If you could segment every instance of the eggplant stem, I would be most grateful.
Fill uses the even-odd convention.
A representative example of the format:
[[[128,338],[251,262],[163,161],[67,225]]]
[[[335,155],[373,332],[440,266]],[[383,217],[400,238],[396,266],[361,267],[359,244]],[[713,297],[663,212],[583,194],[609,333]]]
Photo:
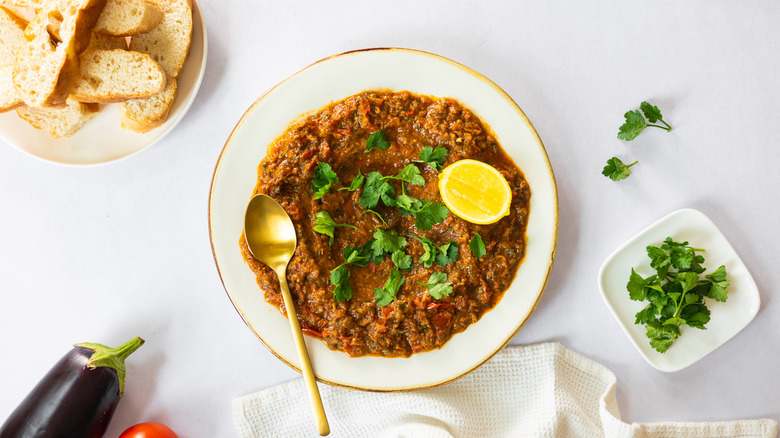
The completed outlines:
[[[120,396],[124,396],[124,389],[126,372],[125,359],[142,345],[146,342],[138,336],[116,347],[108,347],[104,345],[95,343],[83,343],[75,344],[74,346],[88,349],[94,352],[89,359],[86,365],[89,369],[94,369],[98,367],[107,367],[113,369],[117,374],[119,382],[119,392]]]

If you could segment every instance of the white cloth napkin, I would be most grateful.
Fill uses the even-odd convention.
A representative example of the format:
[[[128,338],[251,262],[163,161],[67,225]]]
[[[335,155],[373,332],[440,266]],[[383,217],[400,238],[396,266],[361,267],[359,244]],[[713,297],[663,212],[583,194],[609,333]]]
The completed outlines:
[[[402,393],[372,393],[319,385],[333,437],[389,438],[394,437],[578,437],[591,438],[718,437],[777,437],[778,427],[776,420],[766,419],[705,423],[673,423],[629,424],[621,421],[615,395],[616,377],[610,370],[555,343],[520,347],[507,347],[476,371],[449,384],[434,388]],[[233,422],[240,437],[308,437],[317,435],[314,421],[302,379],[292,381],[263,391],[238,398],[233,401]]]

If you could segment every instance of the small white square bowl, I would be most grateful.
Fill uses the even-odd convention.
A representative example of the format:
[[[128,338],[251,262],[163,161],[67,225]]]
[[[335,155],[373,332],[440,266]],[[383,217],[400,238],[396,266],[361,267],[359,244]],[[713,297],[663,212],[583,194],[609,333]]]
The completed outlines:
[[[686,368],[712,352],[734,336],[751,322],[760,309],[760,299],[757,287],[750,273],[726,238],[707,216],[695,209],[682,209],[669,214],[639,233],[615,251],[605,260],[598,274],[598,282],[603,298],[620,325],[639,352],[654,368],[666,372],[674,372]],[[667,236],[677,241],[688,241],[691,246],[706,249],[698,253],[706,259],[703,265],[706,269],[703,275],[711,273],[721,265],[725,265],[730,283],[727,302],[717,302],[705,297],[706,303],[711,312],[711,319],[706,325],[706,331],[686,326],[681,327],[681,335],[665,353],[660,353],[651,347],[643,325],[635,323],[635,315],[646,306],[647,302],[631,301],[626,287],[633,267],[640,276],[646,277],[655,273],[646,251],[647,245],[660,245]]]

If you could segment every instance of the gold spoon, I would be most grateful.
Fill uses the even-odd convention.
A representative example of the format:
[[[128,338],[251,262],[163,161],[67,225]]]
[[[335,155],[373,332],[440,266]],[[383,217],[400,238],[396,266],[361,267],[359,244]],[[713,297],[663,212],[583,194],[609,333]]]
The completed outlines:
[[[302,375],[311,401],[319,434],[324,437],[330,433],[329,426],[318,389],[296,313],[294,304],[286,280],[286,272],[287,266],[294,253],[297,242],[295,229],[292,221],[281,205],[267,195],[259,194],[251,199],[246,209],[244,229],[248,247],[253,256],[273,269],[278,277],[294,341],[300,358]]]

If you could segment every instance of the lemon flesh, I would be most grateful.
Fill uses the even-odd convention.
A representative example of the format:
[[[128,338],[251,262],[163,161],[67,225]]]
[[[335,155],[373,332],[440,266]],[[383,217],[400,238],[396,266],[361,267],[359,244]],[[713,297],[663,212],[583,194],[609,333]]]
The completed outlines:
[[[469,222],[479,224],[488,224],[496,222],[509,213],[512,195],[511,189],[507,181],[496,168],[480,161],[469,159],[464,159],[456,162],[445,168],[439,175],[439,190],[443,201],[453,214]]]

